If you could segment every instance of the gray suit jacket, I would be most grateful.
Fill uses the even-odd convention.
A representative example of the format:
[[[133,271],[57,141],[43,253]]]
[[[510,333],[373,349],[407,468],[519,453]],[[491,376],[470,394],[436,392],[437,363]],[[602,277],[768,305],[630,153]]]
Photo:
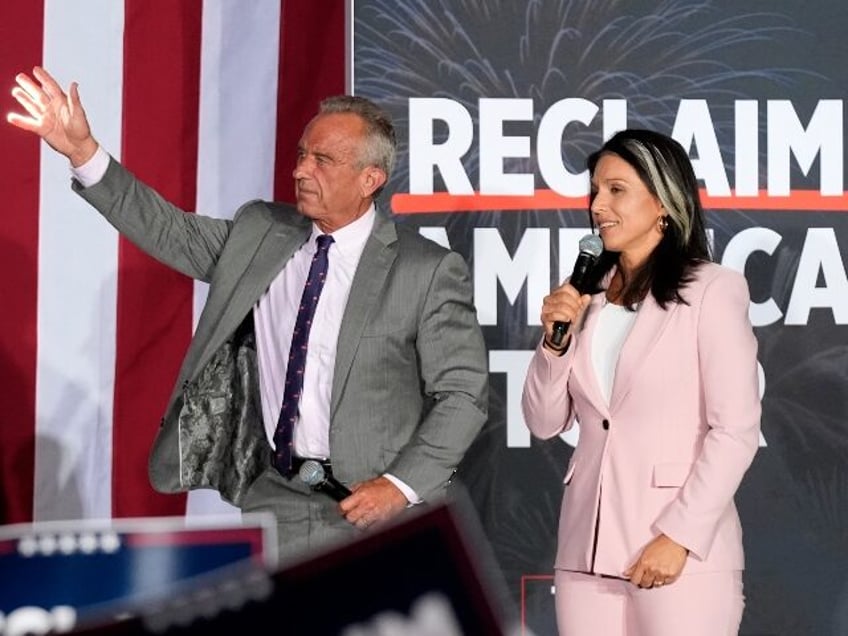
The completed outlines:
[[[426,500],[445,488],[461,458],[486,420],[488,376],[485,346],[474,309],[468,267],[459,254],[449,251],[379,214],[355,274],[338,337],[331,406],[330,443],[334,474],[344,482],[356,482],[390,471]],[[209,294],[150,455],[149,472],[153,487],[166,493],[211,486],[236,505],[270,461],[270,448],[262,425],[256,360],[252,334],[252,307],[311,232],[311,223],[290,206],[256,200],[242,205],[231,222],[187,213],[171,205],[112,159],[103,180],[88,189],[75,182],[72,187],[126,237],[155,258],[190,277],[210,283]]]

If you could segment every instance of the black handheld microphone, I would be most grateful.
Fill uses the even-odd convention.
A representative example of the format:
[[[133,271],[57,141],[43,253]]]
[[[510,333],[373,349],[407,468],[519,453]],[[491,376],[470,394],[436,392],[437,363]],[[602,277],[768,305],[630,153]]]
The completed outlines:
[[[350,490],[340,482],[330,475],[328,475],[319,461],[307,460],[302,465],[299,471],[299,475],[300,479],[314,490],[323,492],[332,498],[337,501],[341,501],[352,494]]]
[[[603,250],[603,240],[595,234],[586,234],[579,242],[579,253],[575,263],[573,272],[569,280],[570,284],[582,294],[587,291],[588,275]],[[550,343],[558,347],[562,342],[570,323],[555,320]]]

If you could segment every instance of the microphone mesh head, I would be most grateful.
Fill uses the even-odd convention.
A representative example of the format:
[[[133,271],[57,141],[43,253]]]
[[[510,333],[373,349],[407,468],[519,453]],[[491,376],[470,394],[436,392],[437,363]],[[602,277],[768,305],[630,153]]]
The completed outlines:
[[[316,486],[325,480],[325,472],[323,467],[319,462],[312,460],[307,460],[301,466],[298,473],[301,480],[309,486]]]
[[[579,251],[588,253],[595,257],[599,257],[603,250],[603,242],[600,236],[593,234],[587,234],[579,240]]]

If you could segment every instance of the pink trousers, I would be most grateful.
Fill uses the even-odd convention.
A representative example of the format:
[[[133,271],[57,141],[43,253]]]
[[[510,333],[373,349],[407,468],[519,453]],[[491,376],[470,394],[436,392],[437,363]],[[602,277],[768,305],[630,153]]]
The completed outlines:
[[[662,587],[645,589],[635,586],[629,581],[561,570],[555,570],[555,589],[557,624],[560,636],[737,636],[744,607],[741,571],[713,572],[683,575],[673,583]]]

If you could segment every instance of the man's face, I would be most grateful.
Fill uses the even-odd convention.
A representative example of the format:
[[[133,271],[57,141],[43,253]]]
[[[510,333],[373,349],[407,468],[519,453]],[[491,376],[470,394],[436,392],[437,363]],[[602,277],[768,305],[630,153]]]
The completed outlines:
[[[347,113],[332,113],[317,115],[306,127],[298,146],[297,164],[294,173],[297,208],[300,213],[316,222],[323,231],[330,232],[353,221],[364,213],[370,205],[373,193],[385,180],[384,172],[373,166],[359,167],[365,138],[365,125],[358,115]]]

